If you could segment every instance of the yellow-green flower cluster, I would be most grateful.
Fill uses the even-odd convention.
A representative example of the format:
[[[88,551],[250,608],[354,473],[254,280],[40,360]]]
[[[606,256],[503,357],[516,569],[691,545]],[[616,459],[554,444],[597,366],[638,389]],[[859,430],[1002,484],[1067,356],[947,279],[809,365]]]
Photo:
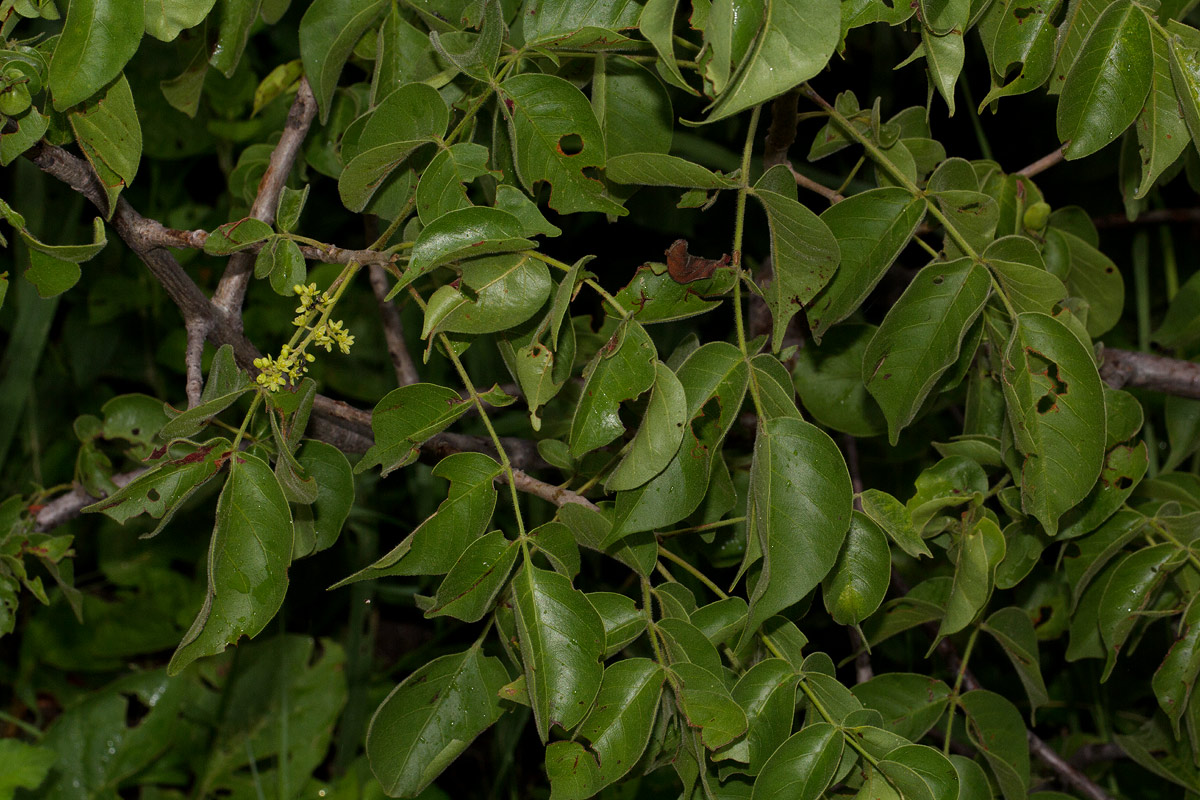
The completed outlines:
[[[331,352],[332,347],[336,344],[344,355],[348,353],[356,338],[342,327],[342,323],[339,319],[320,326],[314,331],[313,342],[318,346],[323,346],[327,352]]]
[[[314,283],[307,286],[299,284],[293,285],[293,291],[299,296],[300,306],[296,308],[297,317],[293,320],[293,324],[298,327],[303,327],[307,325],[311,315],[323,313],[331,300],[328,292],[319,292],[315,283]]]
[[[313,355],[292,350],[288,344],[281,347],[280,355],[273,359],[269,357],[261,357],[254,360],[254,366],[261,371],[256,379],[257,383],[270,391],[275,392],[289,383],[293,385],[308,371],[308,364],[316,360]]]

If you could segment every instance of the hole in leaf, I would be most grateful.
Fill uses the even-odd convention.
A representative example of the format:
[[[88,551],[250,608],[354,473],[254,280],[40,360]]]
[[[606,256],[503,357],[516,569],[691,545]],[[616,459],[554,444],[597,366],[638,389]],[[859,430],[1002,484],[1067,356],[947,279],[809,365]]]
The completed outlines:
[[[1056,405],[1055,399],[1051,394],[1046,394],[1037,402],[1037,410],[1039,414],[1045,414],[1054,409]]]
[[[584,146],[582,138],[577,134],[566,134],[558,139],[558,149],[561,154],[568,156],[573,156],[579,154],[582,150]]]
[[[157,502],[160,500],[161,496],[158,490],[152,487],[147,492],[147,499],[151,502]]]
[[[699,449],[705,449],[716,442],[719,435],[719,428],[721,412],[721,405],[719,397],[714,396],[703,406],[698,414],[691,419],[690,428],[691,432],[697,443]],[[698,451],[692,454],[699,456]]]
[[[944,281],[944,276],[939,275],[933,278],[932,283],[935,285],[941,285]]]
[[[150,707],[143,703],[137,695],[133,694],[126,694],[127,705],[125,716],[125,724],[127,728],[132,728],[138,725],[150,712]]]
[[[1120,476],[1115,483],[1115,488],[1119,490],[1124,490],[1129,488],[1133,482],[1129,476]]]

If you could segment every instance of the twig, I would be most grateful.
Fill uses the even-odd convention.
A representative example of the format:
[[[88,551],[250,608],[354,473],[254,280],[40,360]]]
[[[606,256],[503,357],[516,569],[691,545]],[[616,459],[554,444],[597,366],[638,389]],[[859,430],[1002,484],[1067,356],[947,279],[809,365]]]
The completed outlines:
[[[763,157],[763,166],[765,170],[777,165],[788,163],[788,151],[795,140],[798,117],[797,110],[800,91],[793,89],[779,96],[773,101],[771,121],[766,136]]]
[[[796,170],[789,163],[788,167],[798,185],[817,193],[828,199],[831,204],[836,204],[846,198],[835,190],[827,187],[805,176]]]
[[[394,263],[397,259],[396,255],[374,250],[360,250],[348,249],[331,245],[324,247],[302,244],[298,244],[299,250],[306,259],[326,263],[343,264],[353,262],[365,265]],[[148,246],[203,250],[211,233],[203,230],[183,230],[168,228],[152,220],[146,220],[142,238]],[[268,242],[256,242],[240,252],[256,255]]]
[[[1021,169],[1015,174],[1027,177],[1032,177],[1048,169],[1063,160],[1066,145],[1063,145],[1052,152]]]
[[[567,489],[548,484],[533,478],[521,470],[513,468],[514,486],[519,490],[539,497],[559,507],[571,503],[578,504],[598,512],[600,511],[593,503],[582,496]],[[502,473],[498,480],[504,480],[506,476]]]
[[[273,225],[280,196],[293,164],[317,110],[314,96],[306,78],[302,78],[294,101],[289,113],[281,136],[272,153],[266,170],[260,181],[256,198],[250,210],[250,217]],[[240,252],[231,256],[213,298],[216,307],[240,323],[240,309],[253,271],[254,259],[249,252]]]
[[[869,652],[865,646],[861,635],[856,627],[846,627],[851,644],[851,649],[857,652],[855,659],[855,672],[857,684],[865,683],[873,678],[874,674]]]
[[[1104,348],[1101,355],[1100,375],[1111,388],[1141,388],[1175,396],[1200,399],[1200,364],[1151,354],[1112,348]]]
[[[46,532],[78,516],[81,509],[107,495],[93,496],[81,487],[77,486],[70,492],[57,498],[43,506],[35,515],[35,531]],[[144,472],[146,468],[138,468],[127,472],[113,475],[111,480],[118,488],[122,488]]]
[[[411,356],[407,348],[403,332],[402,321],[398,310],[394,304],[385,300],[389,290],[386,273],[381,266],[374,264],[369,267],[368,277],[378,304],[387,348],[400,386],[410,385],[419,382],[419,376]]]
[[[1028,730],[1027,735],[1031,752],[1052,769],[1061,782],[1071,787],[1090,800],[1114,800],[1109,794],[1063,758],[1052,748],[1032,731]]]
[[[1107,228],[1171,223],[1192,224],[1200,223],[1200,208],[1188,208],[1184,209],[1159,209],[1148,211],[1131,220],[1123,213],[1110,214],[1094,218],[1093,222],[1097,228]]]
[[[203,350],[208,331],[208,322],[201,317],[195,316],[185,321],[185,327],[187,336],[185,354],[186,380],[185,388],[189,409],[194,408],[200,404],[203,386],[201,365]]]

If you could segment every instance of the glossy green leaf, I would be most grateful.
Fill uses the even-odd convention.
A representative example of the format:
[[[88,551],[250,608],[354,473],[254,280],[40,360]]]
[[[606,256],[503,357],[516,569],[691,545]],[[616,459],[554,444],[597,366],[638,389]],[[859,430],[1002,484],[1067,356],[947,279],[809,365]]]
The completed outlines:
[[[688,85],[676,64],[673,40],[674,23],[678,0],[647,0],[638,21],[638,27],[644,38],[652,44],[660,57],[658,64],[661,73],[670,84],[696,95],[696,91]]]
[[[1100,631],[1107,655],[1102,681],[1109,677],[1122,647],[1143,612],[1149,608],[1157,593],[1180,560],[1176,547],[1169,542],[1143,548],[1127,555],[1116,565],[1100,599],[1097,613]]]
[[[1155,31],[1152,36],[1153,58],[1153,71],[1150,91],[1134,125],[1138,141],[1141,178],[1134,198],[1144,198],[1165,170],[1173,164],[1184,151],[1189,139],[1189,132],[1176,91],[1171,70],[1170,42]]]
[[[1052,228],[1047,231],[1047,239],[1067,253],[1071,267],[1065,281],[1072,296],[1079,297],[1088,302],[1087,331],[1090,336],[1097,337],[1111,329],[1121,318],[1124,302],[1124,282],[1114,262],[1089,243],[1069,232]]]
[[[43,782],[59,756],[54,750],[27,743],[15,738],[0,739],[0,796],[12,797],[16,789],[36,789]]]
[[[525,228],[516,217],[502,210],[486,207],[470,207],[447,213],[422,229],[414,244],[408,268],[389,292],[393,296],[412,281],[436,267],[461,258],[525,249],[534,246],[533,242],[522,237]]]
[[[481,334],[510,329],[526,321],[542,308],[553,286],[548,268],[543,262],[523,254],[504,254],[474,259],[463,264],[460,286],[443,286],[430,299],[421,336],[425,339],[435,331],[450,333]],[[443,296],[435,306],[435,297],[444,292]]]
[[[819,800],[833,778],[842,755],[844,740],[840,731],[829,722],[818,722],[803,729],[786,740],[768,759],[755,783],[752,798],[758,800],[775,797],[786,797],[798,800]]]
[[[1086,498],[1103,466],[1105,434],[1098,421],[1103,419],[1103,392],[1093,359],[1074,334],[1055,318],[1036,313],[1020,314],[1005,352],[1004,393],[1017,448],[1025,455],[1021,468],[1022,508],[1038,519],[1049,534],[1057,533],[1060,516]]]
[[[261,271],[268,278],[273,291],[280,296],[294,297],[293,288],[297,285],[307,285],[307,266],[305,258],[295,241],[281,237],[273,237],[260,251],[255,261],[255,273],[258,278]]]
[[[345,166],[338,178],[338,189],[341,200],[348,210],[359,212],[364,210],[401,164],[418,148],[427,143],[424,139],[393,142],[370,148],[356,154]]]
[[[1160,706],[1171,720],[1176,736],[1179,735],[1180,720],[1187,708],[1189,699],[1192,695],[1197,676],[1200,672],[1200,614],[1200,604],[1190,603],[1177,626],[1177,633],[1165,658],[1154,674],[1151,685]]]
[[[343,68],[357,41],[379,17],[385,6],[384,0],[317,0],[309,6],[299,24],[299,47],[307,77],[318,105],[320,120],[324,124],[328,119],[334,92]]]
[[[983,518],[960,537],[952,587],[939,630],[939,637],[956,633],[970,624],[984,607],[992,593],[994,572],[1004,555],[1005,541],[1002,533],[993,521]]]
[[[955,108],[954,94],[956,85],[964,64],[966,52],[963,26],[954,28],[944,35],[935,34],[927,25],[921,28],[922,41],[926,63],[931,83],[946,102],[950,114],[953,115]]]
[[[672,277],[664,264],[650,262],[640,267],[631,281],[616,294],[615,298],[631,317],[644,325],[683,319],[705,313],[719,305],[719,297],[728,293],[736,280],[736,274],[730,266],[715,269],[712,276],[682,284]]]
[[[314,479],[317,485],[317,496],[313,504],[293,507],[296,546],[292,557],[301,557],[327,549],[336,542],[349,515],[355,499],[353,474],[347,458],[340,450],[323,442],[311,440],[305,442],[296,456],[306,475]]]
[[[1064,83],[1057,113],[1057,130],[1060,141],[1069,142],[1064,153],[1068,160],[1092,154],[1111,142],[1131,124],[1139,114],[1151,87],[1154,63],[1150,23],[1141,7],[1133,4],[1113,3],[1101,14],[1084,43]]]
[[[1102,13],[1114,0],[1069,0],[1065,15],[1059,26],[1059,42],[1055,65],[1047,88],[1050,95],[1057,95],[1061,93],[1069,73],[1081,51],[1084,42]]]
[[[627,597],[613,592],[590,592],[586,596],[600,617],[605,631],[606,646],[604,656],[608,658],[618,653],[642,634],[646,629],[646,618],[634,601]]]
[[[367,730],[366,749],[372,770],[386,791],[393,796],[416,796],[435,779],[485,730],[504,714],[497,691],[510,680],[501,661],[495,657],[485,656],[476,645],[465,652],[441,656],[424,665],[396,686],[376,711]]]
[[[994,237],[999,223],[999,206],[994,198],[982,192],[955,189],[939,191],[933,195],[938,206],[954,228],[967,244],[977,252],[984,250]],[[944,240],[944,248],[949,258],[957,258],[968,254],[962,247],[957,237],[947,234]]]
[[[449,615],[466,622],[478,622],[490,609],[500,591],[506,583],[520,550],[518,543],[507,539],[501,531],[494,531],[477,539],[469,545],[443,580],[428,607],[423,607],[426,617]]]
[[[797,685],[800,677],[788,662],[777,658],[771,658],[757,663],[743,674],[731,692],[733,698],[745,712],[748,723],[746,735],[713,755],[714,760],[734,760],[747,765],[736,769],[750,775],[758,774],[766,760],[788,737],[791,732],[796,702]]]
[[[453,390],[433,384],[419,383],[393,390],[377,404],[372,414],[372,426],[375,442],[355,467],[356,474],[379,465],[384,476],[394,470],[412,463],[417,457],[420,445],[426,440],[445,429],[472,406]]]
[[[707,121],[712,122],[735,114],[771,99],[818,74],[832,56],[840,38],[840,9],[836,0],[768,0],[764,4],[764,13],[759,31],[744,60],[709,111]]]
[[[0,166],[7,166],[41,139],[47,131],[49,118],[32,105],[24,113],[8,118],[16,127],[6,126],[4,131],[0,133]]]
[[[593,708],[578,729],[576,740],[554,742],[546,749],[546,769],[551,782],[551,797],[557,800],[585,800],[628,773],[647,746],[653,729],[664,677],[662,669],[650,659],[634,658],[618,661],[606,668]]]
[[[1145,475],[1148,468],[1148,454],[1146,442],[1139,442],[1137,446],[1119,445],[1111,449],[1108,453],[1098,481],[1083,501],[1061,517],[1059,535],[1063,537],[1074,537],[1095,529],[1122,507]]]
[[[654,381],[644,417],[625,455],[606,480],[605,487],[607,491],[619,491],[632,489],[645,483],[664,469],[678,451],[684,435],[687,400],[682,384],[672,371],[664,364],[656,362]]]
[[[263,0],[217,0],[214,16],[218,32],[217,41],[208,60],[210,65],[219,71],[227,78],[233,77],[240,62],[251,33],[252,27],[258,20]]]
[[[108,85],[105,92],[68,113],[68,119],[79,147],[97,174],[108,200],[107,216],[111,218],[119,193],[135,179],[142,153],[142,133],[129,83],[123,75]]]
[[[778,166],[764,174],[756,184],[755,195],[762,203],[767,214],[771,237],[774,278],[764,292],[772,313],[773,326],[772,348],[779,351],[788,324],[795,313],[808,304],[831,279],[840,262],[840,251],[837,239],[823,220],[790,196],[766,189],[784,172],[794,191],[794,184],[785,166]]]
[[[878,283],[910,240],[924,216],[926,203],[902,188],[892,187],[870,190],[847,198],[823,212],[821,218],[835,236],[841,255],[841,262],[832,279],[818,295],[807,313],[814,339],[819,343],[830,327],[845,319],[858,308]]]
[[[947,757],[939,751],[925,745],[907,744],[889,751],[884,759],[879,762],[878,769],[890,779],[893,784],[899,787],[903,798],[927,797],[931,800],[959,800],[959,782],[957,772]]]
[[[404,540],[372,564],[331,587],[336,588],[355,581],[395,575],[421,575],[446,573],[452,568],[469,545],[486,531],[492,518],[497,496],[493,480],[501,473],[501,466],[487,455],[480,453],[455,453],[441,460],[432,472],[433,476],[451,481],[447,499]]]
[[[272,228],[260,220],[248,217],[225,223],[214,229],[205,241],[204,251],[209,255],[222,256],[233,254],[265,240],[273,235]]]
[[[1025,725],[1018,711],[1010,702],[999,695],[985,690],[976,690],[965,693],[958,702],[968,718],[966,728],[969,737],[987,761],[1006,800],[1015,800],[1026,797],[1030,782],[1030,759]]]
[[[428,224],[444,214],[473,205],[467,197],[466,186],[476,179],[488,173],[487,163],[489,155],[487,147],[469,142],[460,142],[440,151],[423,171],[416,189],[416,209],[423,223]]]
[[[751,609],[746,631],[753,632],[766,619],[807,595],[834,566],[852,519],[852,487],[842,454],[829,436],[800,419],[782,416],[761,425],[756,438],[750,478],[751,533],[757,540],[764,558],[750,597]],[[797,526],[795,520],[805,520],[805,525]]]
[[[145,32],[164,42],[174,41],[184,29],[191,28],[203,22],[215,4],[215,0],[148,0],[145,4]]]
[[[721,748],[746,732],[748,723],[745,714],[732,697],[729,690],[716,675],[699,665],[684,661],[672,664],[669,669],[673,677],[671,684],[676,693],[676,699],[687,725],[698,730],[704,747],[711,751]]]
[[[822,582],[822,593],[826,609],[838,625],[856,625],[872,614],[883,600],[890,581],[891,558],[888,540],[879,526],[863,513],[855,512],[834,566]]]
[[[605,196],[603,183],[585,174],[585,168],[603,167],[605,163],[603,134],[590,105],[580,90],[562,78],[541,74],[521,74],[505,80],[500,88],[513,147],[516,170],[526,189],[532,190],[537,182],[546,180],[551,186],[550,207],[563,214],[588,210],[624,216],[626,209]]]
[[[617,183],[656,186],[668,186],[714,190],[736,188],[737,182],[712,171],[700,165],[676,156],[650,152],[637,152],[613,156],[608,160],[605,172],[606,177]]]
[[[946,263],[934,263],[922,269],[887,315],[864,353],[863,368],[864,382],[887,418],[890,441],[895,444],[901,429],[911,422],[937,381],[959,357],[959,348],[970,326],[981,312],[991,288],[986,270],[966,259]]]
[[[877,329],[873,326],[845,324],[824,335],[820,344],[811,344],[797,352],[793,376],[797,392],[805,408],[820,424],[838,431],[861,437],[878,435],[886,430],[886,423],[877,403],[867,390],[862,379],[863,354]]]
[[[26,279],[36,287],[40,298],[46,299],[55,297],[67,291],[77,284],[83,273],[77,264],[57,258],[36,250],[30,250],[30,266],[24,273]]]
[[[865,707],[875,709],[881,713],[887,729],[907,739],[918,740],[942,718],[951,691],[943,681],[928,676],[909,673],[890,672],[878,675],[851,688],[852,693]]]
[[[56,110],[60,112],[90,98],[121,74],[123,68],[136,51],[142,38],[144,13],[142,0],[81,0],[71,3],[50,63],[48,82]]]
[[[609,443],[624,432],[624,426],[617,416],[620,403],[637,397],[651,387],[656,380],[655,345],[641,325],[635,322],[628,322],[619,327],[607,344],[600,349],[584,371],[584,385],[581,397],[571,422],[569,443],[572,455],[576,457]]]
[[[599,616],[583,594],[572,587],[569,580],[558,573],[542,570],[526,563],[513,579],[513,602],[528,691],[539,735],[545,742],[553,725],[570,730],[584,718],[599,690],[603,671],[600,663],[605,647],[605,632]]]
[[[863,513],[874,522],[905,552],[914,558],[932,555],[922,539],[921,531],[915,528],[911,510],[894,497],[880,490],[872,488],[863,491],[860,495],[860,501]]]
[[[232,457],[229,477],[217,502],[216,523],[210,543],[208,562],[208,591],[199,613],[171,659],[167,672],[173,676],[198,658],[220,653],[243,636],[254,637],[270,622],[282,604],[288,583],[287,570],[292,554],[294,533],[291,514],[281,487],[267,464],[247,452]]]
[[[1032,3],[1006,1],[992,3],[979,25],[992,68],[992,88],[979,105],[981,109],[1001,97],[1028,93],[1044,84],[1053,71],[1056,52],[1057,31],[1054,24],[1061,0],[1038,0]]]
[[[917,477],[914,483],[916,490],[906,505],[912,523],[917,533],[924,534],[929,523],[942,511],[968,502],[974,505],[982,502],[988,487],[987,477],[980,466],[970,459],[960,456],[950,456],[923,470]]]
[[[1008,607],[991,614],[981,627],[999,643],[1012,664],[1025,689],[1030,702],[1031,721],[1037,709],[1049,702],[1049,696],[1040,669],[1037,639],[1033,624],[1025,610],[1014,607]]]
[[[715,645],[726,643],[742,629],[748,608],[746,602],[742,598],[734,596],[715,601],[692,612],[690,621]]]
[[[802,418],[796,403],[794,386],[786,368],[776,356],[766,353],[761,353],[751,359],[750,379],[752,383],[752,396],[757,398],[757,405],[761,418],[764,422],[777,417],[789,417]]]
[[[603,76],[599,85],[595,84],[591,95],[592,103],[603,132],[608,158],[629,153],[667,153],[671,148],[675,117],[669,93],[656,75],[638,63],[624,57],[615,55],[605,59]]]

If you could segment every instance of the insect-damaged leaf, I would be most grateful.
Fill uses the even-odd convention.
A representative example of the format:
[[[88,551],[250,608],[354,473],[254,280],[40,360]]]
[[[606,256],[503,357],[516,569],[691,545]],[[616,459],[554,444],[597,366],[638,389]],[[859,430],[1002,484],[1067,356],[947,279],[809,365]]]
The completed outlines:
[[[655,345],[643,328],[638,322],[628,321],[621,325],[606,344],[600,348],[584,372],[585,383],[571,423],[569,443],[572,455],[576,457],[609,443],[625,430],[618,416],[619,403],[638,397],[655,382]]]
[[[1038,519],[1051,536],[1057,532],[1059,518],[1087,496],[1103,467],[1105,438],[1103,389],[1094,361],[1077,337],[1057,319],[1041,313],[1019,314],[1004,355],[1003,388],[1015,444],[1024,457],[1020,471],[1022,510]]]

